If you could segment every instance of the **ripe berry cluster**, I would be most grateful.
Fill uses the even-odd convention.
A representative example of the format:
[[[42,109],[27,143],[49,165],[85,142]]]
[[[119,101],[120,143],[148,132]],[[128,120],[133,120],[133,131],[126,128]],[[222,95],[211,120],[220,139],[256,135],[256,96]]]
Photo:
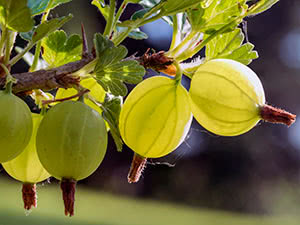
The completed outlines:
[[[188,92],[181,84],[181,79],[158,76],[146,79],[136,86],[127,98],[121,110],[119,121],[119,129],[123,140],[135,153],[128,177],[130,183],[137,182],[146,164],[147,158],[156,158],[164,156],[176,149],[184,140],[190,128],[193,116],[206,129],[218,135],[227,136],[235,136],[245,133],[255,126],[260,120],[291,125],[295,120],[295,116],[282,110],[266,105],[263,87],[257,75],[248,67],[238,62],[227,59],[215,59],[202,64],[192,77],[190,90]],[[24,207],[28,210],[36,206],[35,183],[42,181],[52,176],[61,181],[61,186],[65,208],[65,214],[72,216],[74,212],[75,186],[77,181],[86,178],[96,170],[105,156],[107,145],[107,128],[98,108],[89,101],[84,102],[84,95],[80,96],[78,101],[65,101],[52,107],[46,113],[43,109],[41,114],[32,114],[24,102],[11,93],[11,82],[5,90],[0,92],[0,107],[6,107],[6,111],[2,110],[0,114],[0,143],[4,150],[0,152],[0,161],[7,172],[14,178],[23,182],[23,193]],[[105,92],[97,84],[95,80],[90,78],[80,83],[87,88],[99,99],[103,99]],[[73,93],[68,90],[58,90],[57,97],[69,96]]]

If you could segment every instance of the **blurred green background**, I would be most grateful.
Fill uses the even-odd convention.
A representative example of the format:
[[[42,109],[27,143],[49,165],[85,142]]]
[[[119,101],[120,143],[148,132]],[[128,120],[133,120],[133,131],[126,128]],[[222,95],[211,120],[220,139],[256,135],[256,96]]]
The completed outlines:
[[[299,224],[300,216],[292,216],[287,215],[273,216],[258,216],[203,209],[198,208],[166,203],[150,200],[139,200],[106,193],[99,191],[93,191],[81,187],[77,189],[75,217],[70,218],[63,216],[63,204],[61,200],[61,194],[57,183],[38,185],[38,207],[31,212],[25,212],[22,207],[21,194],[21,183],[8,181],[1,179],[0,182],[1,201],[0,208],[0,225],[18,225],[22,224],[27,225],[61,225],[65,224],[82,225],[162,225],[170,224],[175,225],[187,224],[192,225],[204,224],[209,225],[248,225],[257,224],[264,225]]]
[[[0,225],[19,224],[82,224],[117,225],[170,224],[240,225],[249,224],[254,225],[299,224],[300,198],[300,121],[296,122],[291,128],[262,122],[249,132],[237,137],[219,137],[208,132],[194,121],[187,139],[175,152],[163,158],[150,161],[139,184],[128,184],[126,178],[133,153],[126,147],[122,153],[118,153],[110,137],[107,155],[98,170],[92,175],[79,183],[76,196],[75,215],[72,219],[64,217],[63,205],[59,188],[55,181],[39,186],[39,206],[29,216],[25,216],[21,200],[21,187],[9,180],[3,170],[0,182]],[[250,67],[258,74],[264,86],[268,103],[283,108],[296,114],[300,112],[299,96],[300,92],[300,0],[282,0],[270,10],[258,16],[246,19],[248,39],[253,44],[261,57],[251,63]],[[64,28],[68,33],[80,33],[80,23],[84,24],[91,47],[94,32],[103,32],[104,20],[95,7],[90,5],[90,0],[73,0],[72,2],[59,7],[50,14],[51,18],[73,13],[74,17]],[[149,39],[145,41],[125,40],[123,44],[127,46],[130,54],[137,52],[141,56],[149,47],[157,50],[168,50],[172,31],[164,21],[158,21],[142,28],[149,35]],[[122,19],[128,18],[139,6],[130,5]],[[22,72],[27,69],[25,62],[14,68],[15,72]],[[187,88],[190,80],[184,79],[184,84]],[[20,38],[17,45],[25,45]],[[173,166],[167,166],[165,162]]]

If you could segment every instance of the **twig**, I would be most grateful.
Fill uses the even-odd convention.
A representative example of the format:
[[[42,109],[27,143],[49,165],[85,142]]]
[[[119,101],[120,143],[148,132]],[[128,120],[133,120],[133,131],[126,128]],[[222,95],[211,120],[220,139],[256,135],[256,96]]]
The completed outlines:
[[[59,67],[48,70],[40,70],[33,72],[28,72],[13,74],[12,75],[17,81],[13,86],[13,93],[17,93],[30,91],[34,89],[51,90],[59,87],[62,88],[69,88],[73,86],[79,84],[80,78],[71,74],[79,70],[92,61],[95,57],[91,55],[86,56],[88,57],[82,59],[78,61],[72,62]],[[5,84],[5,78],[0,78],[0,88],[3,88]]]
[[[89,92],[91,91],[89,89],[85,89],[80,91],[76,94],[65,98],[56,99],[52,100],[44,100],[43,99],[42,104],[45,105],[56,102],[61,102],[73,99],[73,98],[80,97]]]

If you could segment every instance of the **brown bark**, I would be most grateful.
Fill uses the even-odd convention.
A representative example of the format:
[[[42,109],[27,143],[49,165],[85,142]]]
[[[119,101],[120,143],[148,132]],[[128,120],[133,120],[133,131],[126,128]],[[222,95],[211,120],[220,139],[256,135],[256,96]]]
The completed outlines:
[[[79,78],[71,74],[81,69],[95,58],[93,55],[87,55],[86,57],[78,61],[69,63],[59,67],[47,70],[41,70],[33,72],[27,72],[15,74],[11,75],[18,80],[13,86],[13,93],[17,93],[30,91],[34,89],[51,90],[60,87],[64,88],[68,88],[79,84]],[[0,87],[4,87],[5,83],[5,78],[0,78]]]

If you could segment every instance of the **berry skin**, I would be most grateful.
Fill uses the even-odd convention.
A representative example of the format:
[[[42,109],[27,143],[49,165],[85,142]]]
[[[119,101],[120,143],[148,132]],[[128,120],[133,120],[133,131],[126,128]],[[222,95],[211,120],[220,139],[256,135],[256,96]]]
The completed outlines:
[[[64,178],[68,178],[76,180],[80,180],[85,178],[94,172],[100,164],[103,159],[106,152],[107,142],[107,133],[103,119],[97,112],[81,102],[77,101],[68,101],[56,105],[47,112],[42,121],[38,130],[36,141],[38,155],[42,164],[47,171],[56,178],[60,180]]]
[[[176,149],[183,141],[190,127],[192,115],[189,103],[189,97],[187,92],[179,83],[172,79],[160,76],[156,76],[145,80],[135,87],[133,90],[128,96],[121,110],[119,126],[122,137],[124,141],[134,152],[143,157],[152,158],[156,158],[164,156]]]
[[[100,164],[105,156],[107,144],[107,133],[105,124],[100,114],[82,102],[78,101],[67,101],[56,105],[47,112],[42,121],[38,130],[36,141],[37,152],[41,162],[45,169],[53,176],[61,181],[61,185],[65,207],[65,215],[74,215],[74,198],[76,181],[86,178],[94,172]]]
[[[5,91],[0,91],[0,144],[1,148],[0,153],[0,163],[6,162],[13,159],[19,155],[25,148],[29,142],[31,136],[32,130],[32,120],[31,113],[27,105],[19,98],[11,93],[11,91]]]
[[[207,62],[199,67],[192,78],[191,87],[189,91],[191,102],[192,111],[195,118],[202,126],[211,132],[223,136],[235,136],[245,133],[251,129],[262,119],[269,122],[282,123],[290,125],[295,121],[295,116],[285,111],[281,110],[265,105],[265,96],[263,87],[257,75],[248,67],[236,61],[228,59],[216,59]]]
[[[120,133],[125,143],[135,152],[128,176],[128,183],[137,182],[146,164],[147,158],[156,158],[164,156],[176,149],[184,140],[188,132],[191,125],[192,117],[189,101],[189,97],[187,92],[178,81],[166,77],[156,76],[145,80],[136,86],[128,96],[121,110],[119,122]]]
[[[22,194],[23,192],[24,208],[29,211],[32,207],[36,207],[37,203],[36,192],[35,193],[36,188],[35,184],[44,180],[50,177],[50,175],[43,167],[39,160],[36,150],[36,145],[35,143],[37,130],[39,125],[42,118],[41,114],[32,114],[33,122],[33,129],[31,138],[29,143],[25,149],[22,153],[12,160],[1,164],[8,174],[15,179],[23,182],[23,189]]]
[[[23,152],[15,158],[13,160],[3,163],[2,164],[7,173],[15,179],[25,183],[37,183],[42,181],[50,177],[50,175],[43,167],[38,157],[36,150],[36,145],[35,140],[38,127],[42,118],[41,114],[32,114],[33,120],[33,130],[31,138],[29,143]]]

